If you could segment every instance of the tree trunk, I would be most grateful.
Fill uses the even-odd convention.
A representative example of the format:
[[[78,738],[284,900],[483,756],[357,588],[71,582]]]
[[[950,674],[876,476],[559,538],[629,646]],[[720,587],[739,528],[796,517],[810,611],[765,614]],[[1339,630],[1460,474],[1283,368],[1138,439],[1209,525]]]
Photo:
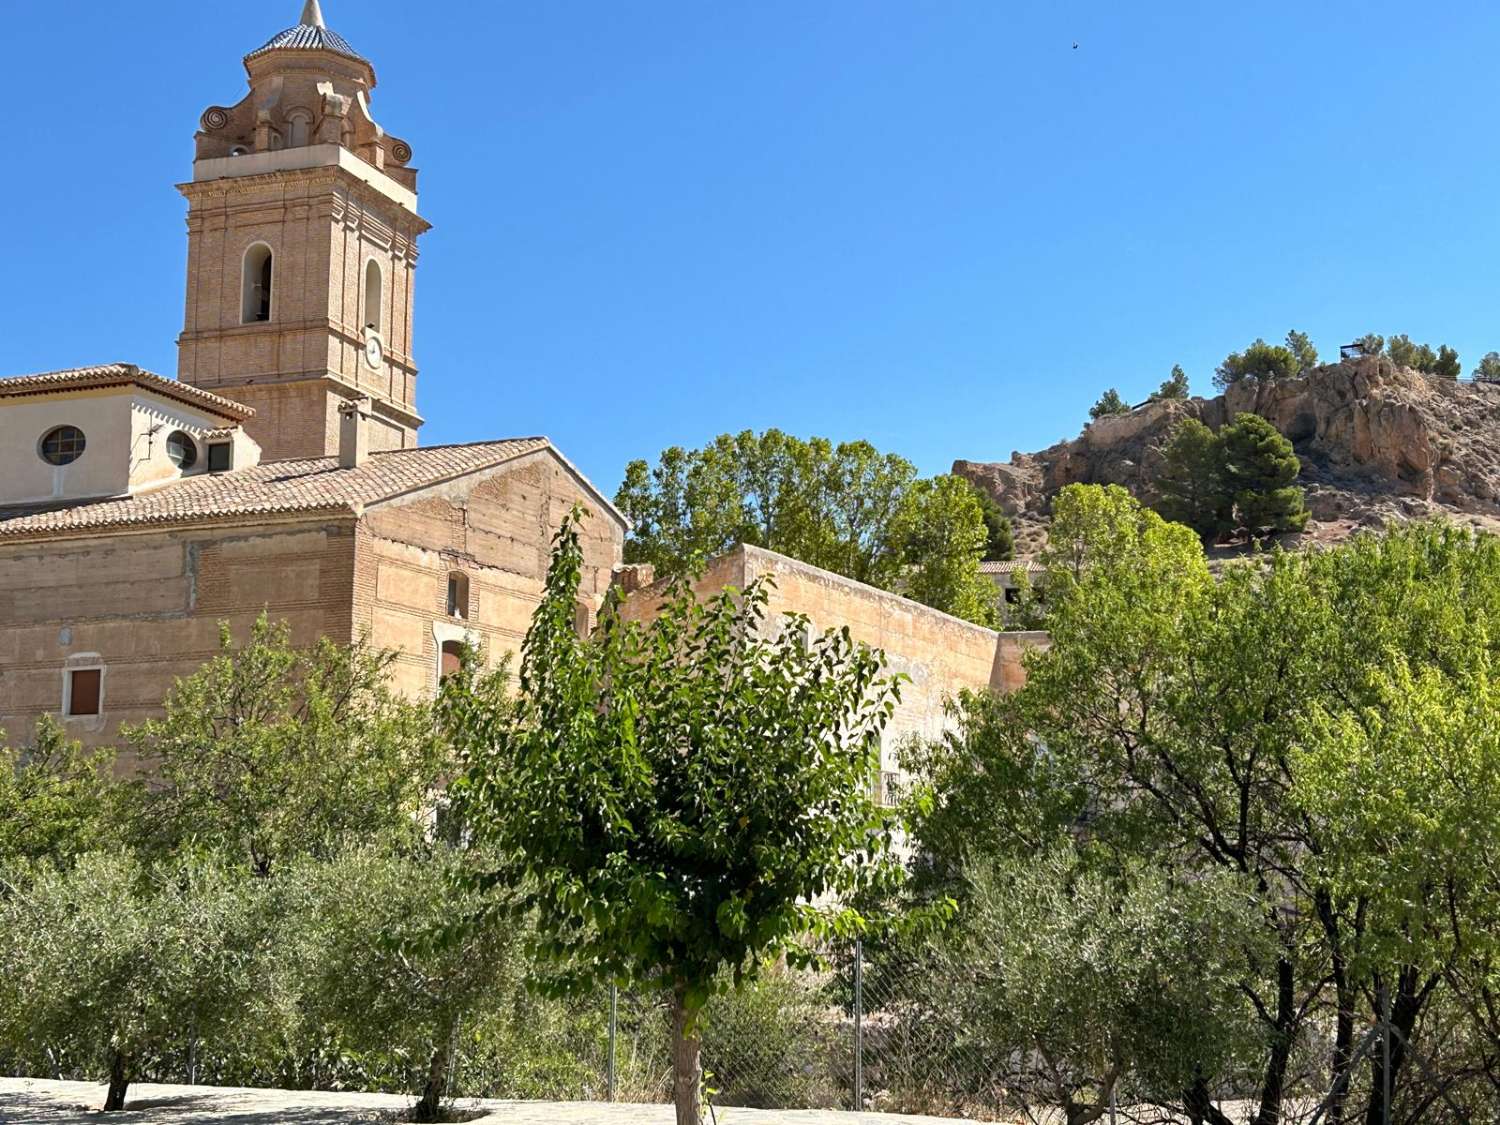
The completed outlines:
[[[1297,1017],[1296,1011],[1294,966],[1289,958],[1283,957],[1277,963],[1277,1008],[1274,1033],[1263,1081],[1259,1109],[1254,1119],[1254,1125],[1277,1125],[1281,1122],[1287,1070],[1295,1038]]]
[[[1233,1125],[1233,1123],[1213,1102],[1205,1080],[1200,1076],[1195,1081],[1193,1086],[1183,1094],[1184,1109],[1193,1125]]]
[[[129,1081],[126,1058],[121,1051],[116,1050],[113,1056],[107,1094],[103,1108],[106,1112],[123,1110],[125,1106],[125,1097]]]
[[[1431,987],[1421,987],[1418,970],[1412,966],[1405,966],[1398,973],[1395,995],[1390,1005],[1390,1021],[1393,1029],[1390,1045],[1390,1075],[1388,1084],[1394,1104],[1398,1081],[1407,1055],[1407,1044]],[[1384,1125],[1386,1118],[1385,1092],[1386,1080],[1383,1047],[1378,1043],[1371,1055],[1371,1092],[1366,1114],[1366,1125]]]
[[[414,1107],[412,1121],[419,1123],[439,1122],[442,1099],[445,1091],[451,1061],[450,1054],[453,1037],[453,1028],[445,1023],[439,1030],[430,1061],[427,1078],[421,1098]]]
[[[697,1013],[688,1011],[686,1000],[686,984],[679,983],[673,994],[671,1011],[672,1025],[671,1043],[674,1081],[674,1098],[676,1113],[676,1125],[702,1125],[701,1103],[701,1039],[696,1028],[689,1032],[689,1027]]]

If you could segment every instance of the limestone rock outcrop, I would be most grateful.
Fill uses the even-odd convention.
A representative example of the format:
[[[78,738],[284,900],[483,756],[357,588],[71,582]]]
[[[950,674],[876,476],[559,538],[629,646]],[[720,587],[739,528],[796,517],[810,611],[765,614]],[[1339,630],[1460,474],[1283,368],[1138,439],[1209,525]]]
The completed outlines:
[[[1149,402],[1125,414],[1098,418],[1077,437],[1033,454],[1014,453],[1008,463],[956,462],[952,470],[990,492],[1016,523],[1022,550],[1037,544],[1054,494],[1070,483],[1118,483],[1148,502],[1154,499],[1164,448],[1180,418],[1195,417],[1216,430],[1242,411],[1260,414],[1291,440],[1302,461],[1302,478],[1314,519],[1308,533],[1315,539],[1338,539],[1360,526],[1376,526],[1388,520],[1446,513],[1480,526],[1500,529],[1500,385],[1442,380],[1396,366],[1386,357],[1364,357],[1318,367],[1297,378],[1272,384],[1238,384],[1215,398]]]

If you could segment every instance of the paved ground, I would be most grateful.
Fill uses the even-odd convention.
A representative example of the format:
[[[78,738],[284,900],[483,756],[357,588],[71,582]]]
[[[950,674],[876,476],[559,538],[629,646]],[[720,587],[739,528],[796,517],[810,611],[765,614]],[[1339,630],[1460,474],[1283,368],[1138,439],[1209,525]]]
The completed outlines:
[[[344,1125],[356,1122],[391,1122],[413,1103],[411,1098],[378,1094],[307,1092],[137,1084],[130,1087],[125,1111],[102,1116],[103,1085],[0,1078],[0,1121],[8,1125],[53,1125],[84,1122],[124,1125],[145,1121],[154,1125]],[[461,1102],[459,1106],[483,1113],[471,1119],[475,1125],[672,1125],[671,1107],[589,1103],[489,1102]],[[724,1107],[716,1110],[718,1125],[931,1125],[943,1119],[943,1125],[962,1125],[950,1119],[897,1115],[816,1111],[764,1111]]]

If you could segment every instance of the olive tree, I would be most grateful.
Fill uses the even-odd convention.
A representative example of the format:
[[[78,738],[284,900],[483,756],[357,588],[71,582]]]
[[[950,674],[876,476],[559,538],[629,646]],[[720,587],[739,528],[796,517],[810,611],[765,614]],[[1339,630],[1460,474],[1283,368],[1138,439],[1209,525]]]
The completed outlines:
[[[676,1110],[680,1125],[701,1121],[700,1013],[715,988],[739,985],[775,957],[802,964],[814,958],[809,939],[858,932],[864,921],[842,896],[895,881],[900,869],[890,855],[893,826],[871,797],[882,731],[897,699],[897,684],[883,674],[883,657],[852,641],[847,630],[810,638],[805,619],[768,620],[765,581],[699,601],[687,579],[673,585],[653,618],[644,624],[625,620],[617,605],[607,607],[593,636],[583,639],[574,628],[582,560],[575,511],[557,533],[545,591],[523,646],[516,706],[508,712],[483,711],[468,739],[468,769],[454,787],[456,807],[476,845],[494,848],[501,858],[479,877],[479,885],[512,884],[539,929],[536,952],[566,964],[551,986],[588,989],[610,981],[662,989],[669,999]]]

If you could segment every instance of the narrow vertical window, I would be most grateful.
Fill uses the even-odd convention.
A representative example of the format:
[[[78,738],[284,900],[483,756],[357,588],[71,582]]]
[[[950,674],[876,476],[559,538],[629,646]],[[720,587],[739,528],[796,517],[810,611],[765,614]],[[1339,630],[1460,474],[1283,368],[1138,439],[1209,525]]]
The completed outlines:
[[[364,325],[378,333],[383,330],[382,320],[383,281],[379,264],[372,258],[366,265],[364,287]]]
[[[102,669],[98,668],[74,669],[69,674],[65,704],[65,712],[68,717],[87,716],[96,716],[100,714],[102,679]]]
[[[300,147],[305,146],[309,143],[312,115],[308,110],[298,108],[288,112],[287,121],[288,147]]]
[[[469,581],[467,575],[460,572],[453,572],[448,577],[447,612],[449,616],[463,619],[467,619],[469,615]]]
[[[445,679],[461,670],[463,645],[461,641],[452,640],[442,642],[440,653],[439,676],[440,681]]]
[[[272,311],[273,255],[270,247],[263,243],[256,243],[245,252],[242,285],[242,323],[247,324],[270,321]]]

